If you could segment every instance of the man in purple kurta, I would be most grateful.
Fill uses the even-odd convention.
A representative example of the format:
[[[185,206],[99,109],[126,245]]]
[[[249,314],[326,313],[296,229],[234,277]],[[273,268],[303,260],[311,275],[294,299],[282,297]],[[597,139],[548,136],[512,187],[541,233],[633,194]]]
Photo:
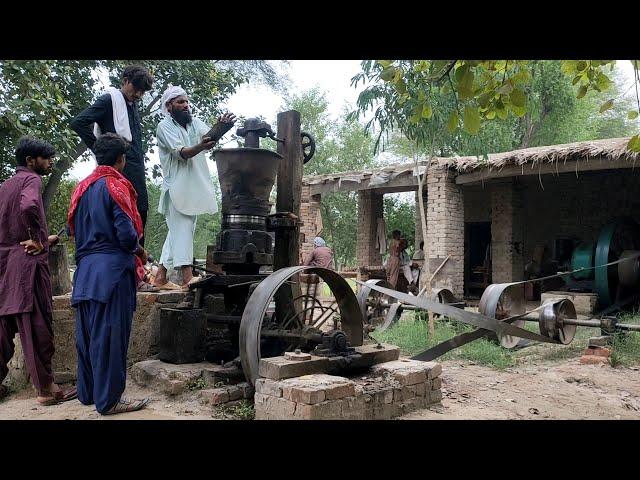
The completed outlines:
[[[51,173],[54,150],[52,144],[29,137],[22,137],[19,142],[16,151],[17,170],[15,175],[0,185],[0,397],[6,395],[7,389],[1,385],[8,372],[7,365],[14,353],[14,337],[16,333],[20,334],[27,370],[38,393],[38,402],[45,405],[53,404],[76,398],[75,388],[65,391],[53,382],[52,359],[54,351],[52,321],[52,296],[48,263],[49,246],[58,242],[58,237],[54,235],[49,236],[41,195],[41,176]]]

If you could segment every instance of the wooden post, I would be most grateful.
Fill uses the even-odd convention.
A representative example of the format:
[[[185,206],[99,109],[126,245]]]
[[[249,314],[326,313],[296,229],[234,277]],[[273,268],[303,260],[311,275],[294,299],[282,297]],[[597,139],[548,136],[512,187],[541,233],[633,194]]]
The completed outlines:
[[[277,176],[277,189],[276,212],[290,212],[300,219],[300,211],[303,165],[302,161],[301,126],[300,113],[294,110],[277,114],[277,138],[284,140],[284,143],[278,142],[277,151],[283,157],[280,163]],[[275,235],[274,271],[291,266],[299,265],[300,261],[299,226],[294,228],[276,229]],[[290,309],[292,299],[301,295],[301,289],[298,281],[294,285],[288,284],[281,287],[275,295],[276,307],[276,318],[281,322],[292,313]],[[297,305],[293,308],[299,309],[301,305]]]
[[[302,149],[300,131],[300,113],[294,110],[285,112],[279,113],[277,117],[277,138],[283,139],[284,143],[278,142],[277,151],[283,158],[280,163],[277,176],[277,189],[276,212],[290,212],[300,218],[301,193],[303,168],[302,159]],[[274,271],[278,269],[299,264],[299,227],[294,229],[276,229],[275,240]]]
[[[52,296],[68,294],[72,289],[72,285],[67,256],[67,249],[65,243],[60,243],[49,248],[48,262],[51,276]]]

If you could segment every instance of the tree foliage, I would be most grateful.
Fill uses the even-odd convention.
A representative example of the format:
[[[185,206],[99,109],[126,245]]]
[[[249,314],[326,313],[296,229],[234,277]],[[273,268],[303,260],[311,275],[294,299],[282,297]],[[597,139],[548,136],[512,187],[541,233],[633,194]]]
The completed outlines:
[[[544,75],[544,68],[553,69],[557,62],[510,60],[380,60],[362,62],[362,71],[351,80],[356,87],[360,82],[369,85],[359,94],[356,116],[372,110],[373,115],[367,127],[377,124],[380,130],[376,146],[377,150],[383,133],[398,130],[421,147],[429,145],[434,138],[443,139],[450,145],[455,145],[455,139],[467,136],[467,149],[483,146],[487,153],[487,144],[478,140],[478,136],[487,125],[496,124],[498,120],[513,124],[514,119],[523,119],[519,124],[525,127],[520,138],[521,145],[528,146],[532,140],[534,118],[547,117],[550,112],[545,109],[547,97],[558,98],[560,93],[566,92],[566,82],[553,75]],[[611,77],[615,62],[610,60],[571,61],[560,62],[561,74],[567,77],[573,88],[572,97],[579,99],[610,93],[615,83]],[[613,108],[619,99],[614,96],[606,96],[598,108],[601,114]],[[640,138],[634,134],[628,145],[629,150],[640,151]],[[640,108],[640,96],[635,109],[627,111],[630,120]],[[551,81],[547,89],[541,88],[540,81]],[[638,84],[638,64],[635,60],[636,88]],[[475,142],[468,137],[476,138]]]
[[[239,85],[250,80],[256,80],[276,88],[281,87],[284,80],[270,62],[259,60],[225,61],[215,60],[141,61],[129,60],[87,61],[45,60],[41,61],[0,61],[0,128],[1,140],[0,181],[13,172],[13,149],[18,136],[28,134],[48,140],[57,148],[58,160],[43,193],[45,208],[49,209],[63,177],[77,159],[84,153],[83,159],[87,159],[86,147],[69,127],[70,120],[93,101],[103,91],[101,79],[107,78],[113,86],[119,87],[121,82],[120,75],[126,64],[140,63],[148,67],[154,76],[154,88],[142,98],[141,114],[143,125],[143,149],[152,153],[156,126],[159,120],[160,98],[168,84],[180,85],[187,90],[196,115],[209,122],[219,113],[219,105],[236,91]],[[153,174],[157,176],[161,173],[156,169]]]

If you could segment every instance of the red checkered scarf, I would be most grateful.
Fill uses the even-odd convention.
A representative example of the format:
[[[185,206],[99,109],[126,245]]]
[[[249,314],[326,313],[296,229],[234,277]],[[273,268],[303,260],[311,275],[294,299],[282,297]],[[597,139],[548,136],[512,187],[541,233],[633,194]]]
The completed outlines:
[[[132,221],[135,229],[138,235],[139,240],[143,234],[143,229],[142,220],[137,208],[137,194],[132,184],[119,172],[114,167],[101,165],[96,167],[92,174],[80,182],[75,189],[71,197],[70,208],[68,213],[67,222],[71,235],[74,236],[74,217],[81,198],[88,188],[99,179],[104,178],[107,186],[108,191],[111,197]],[[136,273],[139,281],[143,280],[145,272],[142,262],[138,256],[136,256]]]

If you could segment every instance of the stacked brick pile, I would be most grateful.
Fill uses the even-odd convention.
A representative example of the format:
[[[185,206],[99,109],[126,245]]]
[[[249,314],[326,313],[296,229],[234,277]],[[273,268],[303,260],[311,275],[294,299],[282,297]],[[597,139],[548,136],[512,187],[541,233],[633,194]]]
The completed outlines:
[[[327,419],[364,420],[391,419],[412,411],[440,403],[442,399],[440,375],[442,371],[441,365],[434,362],[421,362],[409,360],[398,360],[375,365],[366,376],[353,379],[323,374],[314,374],[280,380],[261,378],[257,380],[254,400],[257,419],[270,420],[314,420]]]

